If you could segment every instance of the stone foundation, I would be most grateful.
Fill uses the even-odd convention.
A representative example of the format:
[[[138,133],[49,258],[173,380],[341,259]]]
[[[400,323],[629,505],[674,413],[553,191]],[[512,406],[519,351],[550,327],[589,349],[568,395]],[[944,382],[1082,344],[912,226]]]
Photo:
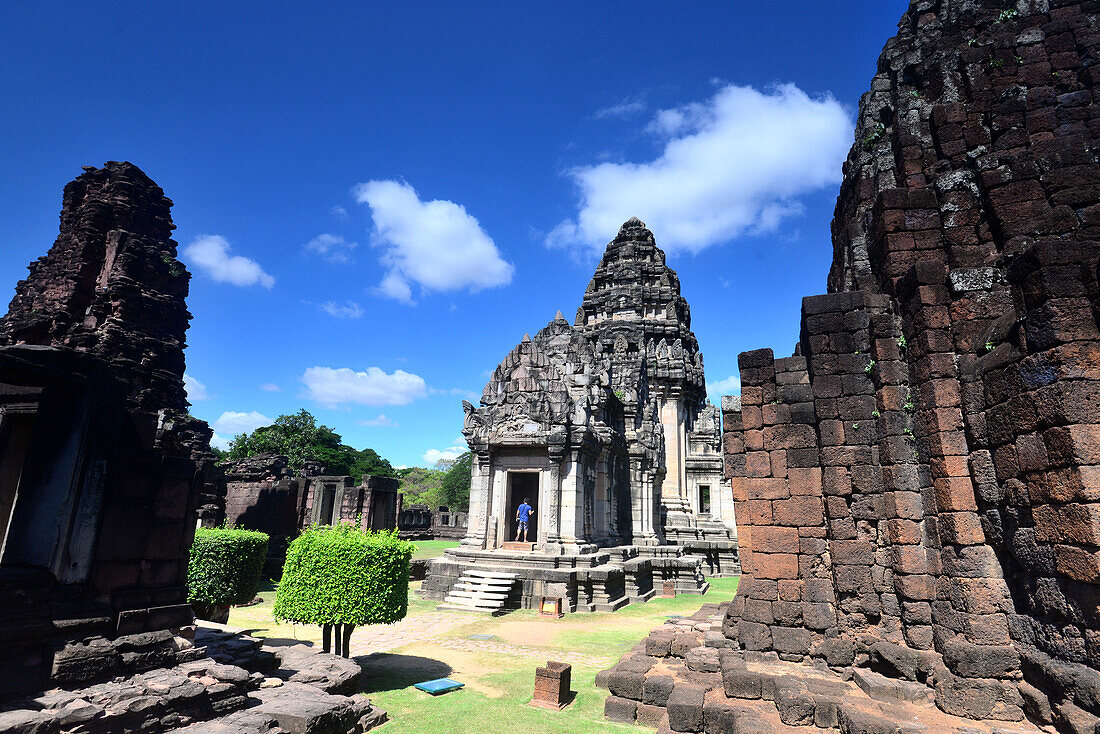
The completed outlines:
[[[710,587],[704,577],[700,560],[673,546],[625,546],[576,555],[553,555],[537,552],[484,551],[461,548],[449,549],[442,557],[429,561],[428,575],[420,590],[421,597],[442,602],[467,569],[480,569],[513,573],[519,581],[505,604],[506,609],[537,609],[543,596],[561,598],[563,611],[574,612],[612,611],[628,604],[645,602],[661,592],[664,582],[672,583],[676,593],[705,594]]]

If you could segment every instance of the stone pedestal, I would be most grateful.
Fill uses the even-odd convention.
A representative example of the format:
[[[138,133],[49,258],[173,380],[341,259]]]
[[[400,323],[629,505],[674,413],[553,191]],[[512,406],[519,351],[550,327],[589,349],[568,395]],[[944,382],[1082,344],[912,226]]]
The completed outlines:
[[[537,668],[534,694],[530,704],[542,708],[560,710],[573,701],[573,695],[570,690],[571,678],[571,664],[552,661],[548,661],[546,666]]]

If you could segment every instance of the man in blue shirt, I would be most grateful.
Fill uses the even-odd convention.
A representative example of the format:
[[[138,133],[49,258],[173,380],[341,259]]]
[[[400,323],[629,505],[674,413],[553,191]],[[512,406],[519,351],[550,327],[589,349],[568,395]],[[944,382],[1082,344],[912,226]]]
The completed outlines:
[[[516,518],[518,522],[516,540],[522,542],[526,542],[526,538],[530,514],[533,508],[528,503],[528,499],[524,498],[523,502],[517,509]]]

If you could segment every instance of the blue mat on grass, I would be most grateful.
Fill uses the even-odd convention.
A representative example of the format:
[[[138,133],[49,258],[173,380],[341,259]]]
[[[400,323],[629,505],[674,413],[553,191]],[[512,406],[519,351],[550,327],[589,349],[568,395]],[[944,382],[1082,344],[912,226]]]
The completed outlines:
[[[442,678],[415,684],[414,687],[434,695],[445,693],[463,687],[465,684],[446,678]]]

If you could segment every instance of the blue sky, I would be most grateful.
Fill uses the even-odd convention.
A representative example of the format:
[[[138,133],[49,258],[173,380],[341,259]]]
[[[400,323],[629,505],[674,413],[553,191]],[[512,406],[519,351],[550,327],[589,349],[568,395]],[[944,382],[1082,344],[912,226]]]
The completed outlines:
[[[187,359],[192,412],[214,424],[220,438],[304,406],[356,447],[370,446],[397,465],[422,465],[453,453],[462,423],[461,399],[479,395],[490,371],[526,332],[537,332],[560,309],[571,320],[603,245],[631,214],[647,220],[681,279],[714,394],[735,388],[737,353],[766,346],[788,355],[797,339],[800,297],[823,292],[831,253],[829,226],[856,106],[907,3],[902,0],[852,0],[842,3],[798,1],[755,3],[367,3],[4,3],[0,10],[0,142],[8,174],[0,178],[0,290],[7,294],[55,238],[62,187],[86,165],[126,159],[142,167],[172,197],[181,256],[192,272]]]

